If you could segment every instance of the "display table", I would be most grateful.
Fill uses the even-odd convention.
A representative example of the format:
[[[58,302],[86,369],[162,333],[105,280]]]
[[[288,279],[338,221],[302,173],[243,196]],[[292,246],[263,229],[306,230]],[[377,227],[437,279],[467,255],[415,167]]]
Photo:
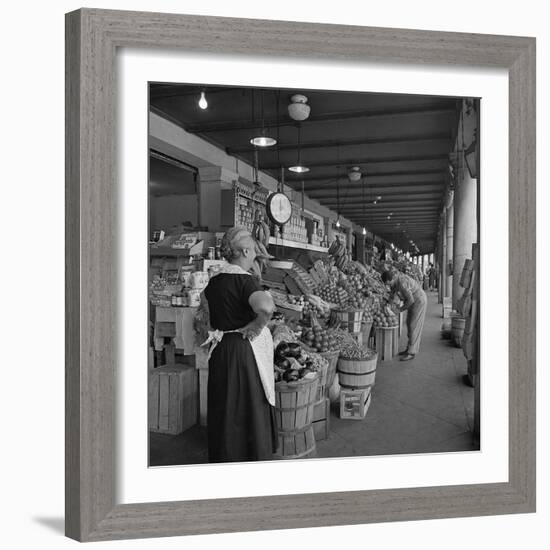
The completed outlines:
[[[174,344],[176,349],[183,350],[184,355],[192,355],[196,352],[194,350],[195,344],[193,323],[198,307],[156,307],[155,312],[155,323],[154,342],[155,350],[160,351],[163,349],[164,343],[163,337],[159,336],[157,332],[157,323],[175,323],[175,331]]]

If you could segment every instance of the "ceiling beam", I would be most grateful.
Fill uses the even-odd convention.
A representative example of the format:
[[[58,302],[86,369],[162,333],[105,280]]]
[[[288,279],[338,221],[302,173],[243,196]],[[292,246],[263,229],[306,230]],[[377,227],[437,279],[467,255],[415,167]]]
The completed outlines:
[[[434,133],[424,135],[402,136],[373,138],[364,138],[344,140],[322,140],[302,142],[298,145],[297,142],[281,144],[277,144],[276,151],[282,151],[309,150],[314,149],[366,145],[395,144],[417,142],[442,141],[450,141],[452,136],[448,133]],[[231,155],[247,153],[253,153],[257,148],[251,144],[250,146],[234,147],[226,147],[226,153]],[[265,151],[270,151],[276,148],[270,148]],[[260,147],[259,151],[265,150]]]
[[[448,101],[439,106],[417,107],[403,107],[391,109],[356,110],[340,111],[316,115],[312,115],[306,120],[299,123],[285,115],[281,121],[276,118],[265,118],[263,122],[263,128],[271,128],[303,125],[302,127],[329,121],[344,120],[363,118],[367,119],[411,116],[438,115],[456,115],[456,109],[448,107]],[[231,120],[218,122],[184,125],[187,131],[193,133],[205,133],[235,131],[254,129],[261,130],[263,121],[259,118],[255,120]]]
[[[428,216],[421,216],[409,218],[408,221],[402,221],[398,219],[393,219],[387,220],[387,218],[375,218],[371,216],[367,216],[366,219],[372,223],[378,223],[386,225],[391,225],[396,231],[401,232],[405,231],[412,227],[417,227],[421,225],[428,225],[431,227],[436,225],[435,219]],[[358,215],[353,215],[353,217],[362,217]]]
[[[433,221],[434,223],[437,221],[437,217],[432,213],[423,211],[419,211],[407,214],[399,213],[395,213],[388,218],[389,214],[375,215],[368,213],[363,214],[360,210],[352,211],[348,210],[346,211],[340,211],[340,215],[347,217],[357,217],[372,220],[391,223],[395,226],[399,224],[402,229],[406,229],[406,223],[418,221],[429,222]]]
[[[364,164],[378,164],[383,163],[406,162],[437,161],[441,161],[448,162],[448,154],[442,153],[437,155],[411,156],[375,157],[351,158],[338,160],[334,159],[311,163],[307,163],[308,168],[332,166],[352,166]],[[280,164],[265,164],[260,166],[261,170],[280,170]]]
[[[383,227],[387,230],[393,231],[397,234],[403,234],[403,231],[399,231],[400,227],[396,229],[394,224],[389,221],[386,224],[379,220],[373,220],[369,218],[363,219],[359,217],[350,217],[349,220],[359,220],[357,223],[361,225],[365,224],[372,227]],[[421,223],[423,224],[407,226],[406,233],[411,231],[415,231],[420,229],[424,230],[424,229],[432,231],[436,226],[432,223]]]
[[[443,189],[434,191],[427,191],[423,190],[419,191],[396,191],[392,192],[376,191],[363,194],[359,193],[350,194],[340,191],[340,204],[347,203],[352,200],[357,201],[362,205],[364,196],[364,203],[370,203],[374,205],[377,196],[383,197],[376,204],[381,204],[385,201],[389,201],[398,198],[405,200],[413,196],[415,200],[426,199],[436,199],[440,200],[443,194]],[[332,200],[337,203],[337,193],[325,194],[320,194],[306,193],[310,198],[318,200]]]
[[[314,199],[322,203],[327,206],[342,209],[348,208],[355,209],[365,209],[371,212],[385,212],[394,208],[403,207],[404,210],[415,207],[423,207],[432,210],[437,210],[441,202],[441,198],[432,198],[412,199],[400,198],[388,199],[375,204],[371,202],[354,201],[353,202],[340,200],[340,202],[321,198]]]
[[[405,227],[405,223],[409,220],[411,221],[421,219],[425,220],[427,219],[437,221],[437,214],[427,211],[417,211],[408,213],[400,212],[394,212],[389,221],[392,221],[394,225],[401,224]],[[365,212],[365,214],[359,210],[341,210],[339,214],[345,214],[346,216],[358,216],[371,220],[375,219],[384,220],[388,220],[389,213],[379,214],[372,214],[372,212]]]
[[[381,220],[373,220],[367,217],[363,223],[374,226],[383,226],[388,229],[390,229],[397,233],[401,233],[410,231],[414,229],[423,228],[434,228],[435,224],[428,222],[424,222],[417,224],[412,224],[407,226],[403,226],[396,228],[394,223],[390,221],[385,222]],[[362,219],[359,217],[354,217],[354,219]]]
[[[369,171],[364,174],[368,185],[373,179],[400,176],[420,176],[440,174],[442,177],[447,175],[447,170],[438,168],[436,169],[432,169],[412,170],[408,169],[402,170],[380,170],[375,172]],[[297,178],[290,173],[287,178],[287,183],[301,183],[303,179],[305,185],[318,182],[329,184],[341,180],[349,181],[346,175],[337,172],[333,174],[328,174],[322,177],[314,175],[305,176],[302,178]]]
[[[372,195],[376,196],[382,194],[389,195],[401,193],[403,189],[410,189],[410,192],[431,192],[434,190],[443,190],[446,186],[441,182],[419,182],[412,184],[405,182],[404,183],[383,185],[379,184],[374,186],[365,186],[364,190],[361,186],[357,187],[350,185],[338,187],[341,195],[343,193],[349,196],[361,196],[364,192],[366,196]],[[338,190],[337,185],[313,188],[303,189],[309,196],[313,196]],[[427,191],[418,191],[418,189],[427,189]],[[353,191],[352,195],[349,193]]]
[[[441,180],[439,181],[408,181],[402,182],[374,183],[370,182],[365,185],[365,191],[379,194],[390,189],[400,188],[409,188],[413,189],[421,187],[436,188],[444,189],[446,183]],[[336,190],[337,186],[335,181],[331,182],[327,182],[327,185],[309,185],[304,184],[304,191],[308,193],[312,192]],[[340,190],[345,192],[351,190],[363,192],[361,183],[353,184],[348,183],[345,187],[340,184]],[[285,183],[297,190],[301,190],[301,182],[285,180]]]
[[[182,84],[150,84],[150,101],[153,102],[158,100],[176,97],[200,96],[200,92],[204,91],[208,95],[232,92],[243,90],[243,88],[227,87],[214,87],[214,88],[207,86]]]
[[[434,201],[433,204],[411,203],[411,201],[403,201],[400,203],[392,203],[388,202],[375,205],[371,204],[363,204],[359,202],[354,204],[350,203],[337,205],[335,203],[335,208],[347,210],[354,210],[361,211],[364,209],[368,212],[376,214],[377,213],[387,213],[392,211],[404,213],[421,210],[432,212],[435,214],[439,215],[438,203]]]
[[[367,216],[364,217],[358,214],[345,216],[348,218],[346,219],[356,219],[360,220],[364,223],[383,225],[388,227],[392,227],[395,231],[400,232],[407,231],[411,228],[422,226],[436,227],[436,223],[432,220],[427,218],[419,218],[415,220],[412,219],[408,222],[401,222],[397,227],[396,220],[378,219]]]

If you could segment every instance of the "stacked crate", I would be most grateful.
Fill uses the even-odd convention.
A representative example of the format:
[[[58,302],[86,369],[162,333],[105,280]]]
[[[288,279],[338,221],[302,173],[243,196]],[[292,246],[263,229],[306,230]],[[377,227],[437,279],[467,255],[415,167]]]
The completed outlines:
[[[148,419],[149,429],[154,432],[178,435],[197,423],[198,411],[198,389],[197,372],[194,367],[183,365],[172,365],[151,369],[149,374],[148,403]]]

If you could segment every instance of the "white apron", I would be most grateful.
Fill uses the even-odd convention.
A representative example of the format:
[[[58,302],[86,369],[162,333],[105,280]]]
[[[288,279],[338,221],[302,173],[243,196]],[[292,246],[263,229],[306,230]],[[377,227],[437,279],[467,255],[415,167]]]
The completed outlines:
[[[252,340],[249,340],[251,345],[266,398],[271,405],[275,406],[275,390],[273,360],[274,351],[273,348],[273,342],[270,330],[265,326],[258,336]],[[225,333],[240,332],[240,329],[230,331],[212,330],[208,331],[208,339],[200,345],[205,346],[210,345],[208,352],[208,358],[210,359],[212,352],[222,339]],[[227,273],[251,275],[238,266],[231,264],[226,264],[219,273]]]

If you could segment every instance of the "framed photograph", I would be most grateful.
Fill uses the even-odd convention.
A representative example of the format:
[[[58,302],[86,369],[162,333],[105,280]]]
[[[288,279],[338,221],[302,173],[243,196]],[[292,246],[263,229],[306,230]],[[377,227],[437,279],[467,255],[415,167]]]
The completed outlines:
[[[151,13],[83,9],[66,15],[66,535],[80,541],[91,541],[535,512],[535,289],[526,282],[535,278],[535,39],[529,38]],[[267,378],[256,342],[266,334],[276,355]],[[234,351],[245,353],[237,362],[252,365],[245,377],[230,378]],[[245,394],[256,404],[239,409],[237,396]],[[338,347],[340,355],[330,382],[331,353]],[[445,331],[460,348],[440,339]],[[267,310],[266,326],[254,324]],[[208,311],[207,323],[200,327],[201,311]],[[214,344],[199,346],[209,335]]]

